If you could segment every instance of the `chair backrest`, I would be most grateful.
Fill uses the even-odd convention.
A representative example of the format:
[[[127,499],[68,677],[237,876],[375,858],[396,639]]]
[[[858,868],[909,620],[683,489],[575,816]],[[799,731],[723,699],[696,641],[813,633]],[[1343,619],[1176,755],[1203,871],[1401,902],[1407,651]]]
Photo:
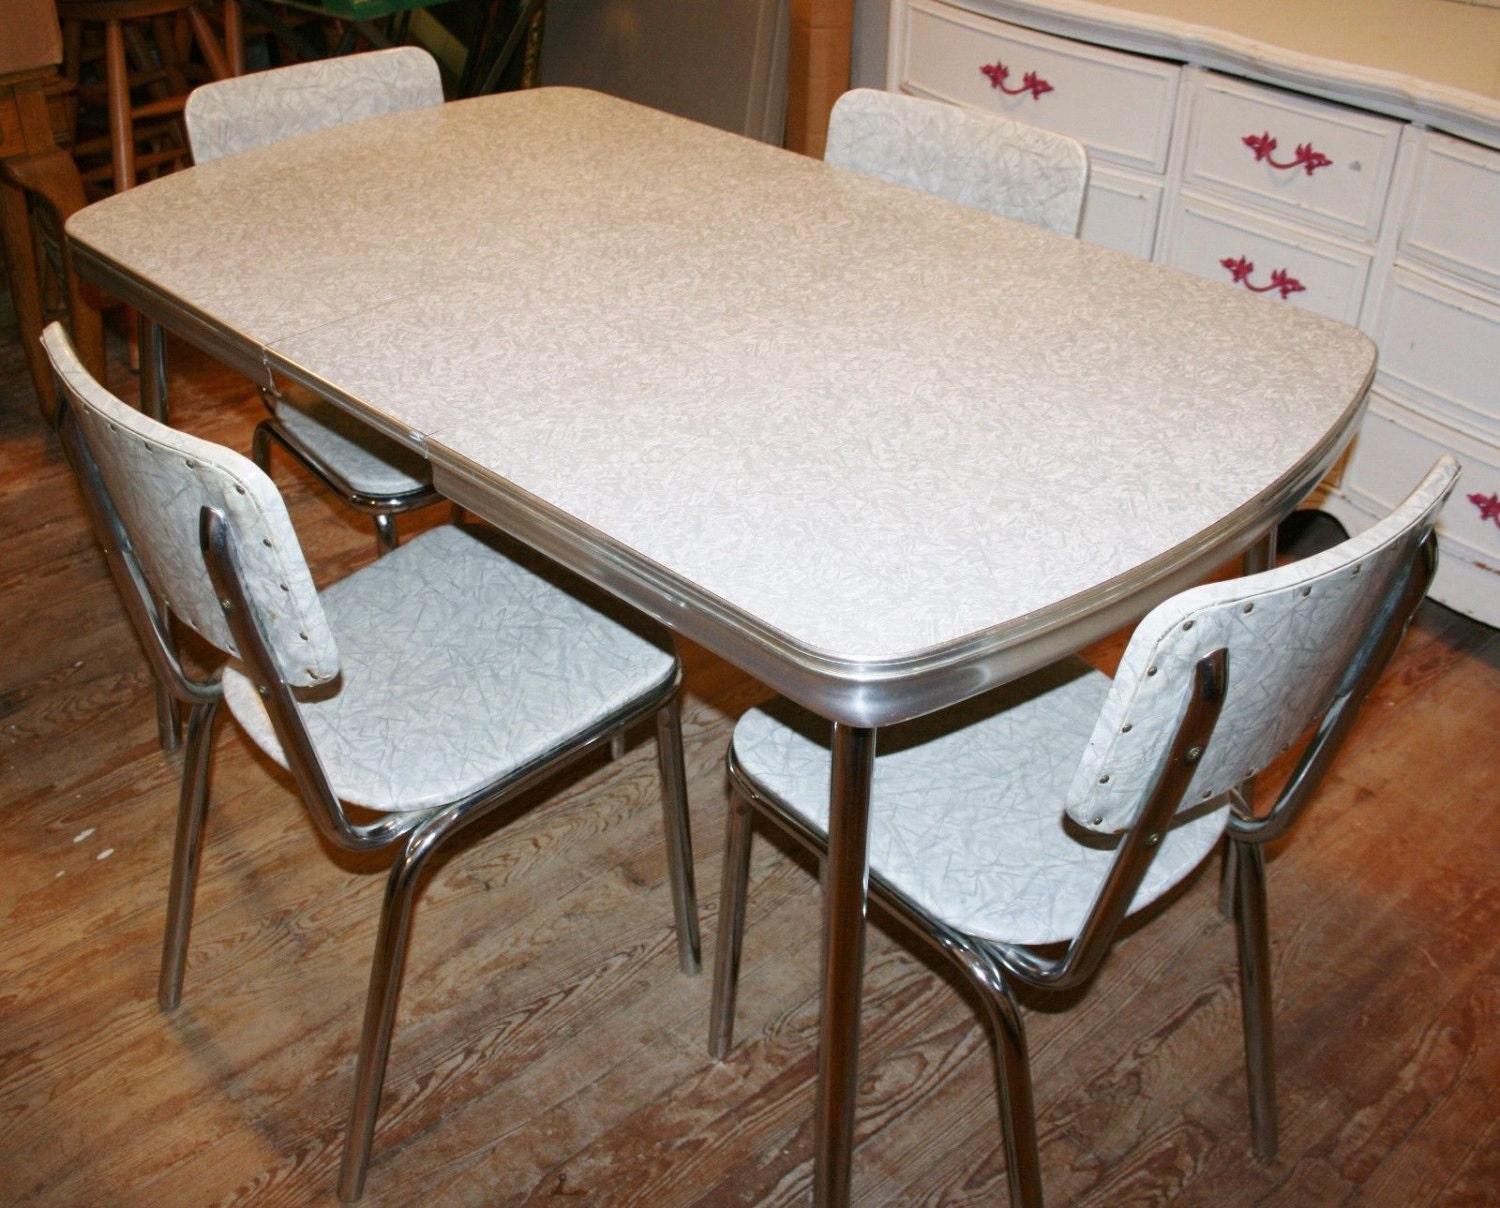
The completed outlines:
[[[1115,833],[1130,826],[1148,793],[1193,685],[1194,668],[1201,658],[1218,649],[1228,650],[1227,688],[1218,721],[1180,805],[1187,809],[1225,794],[1285,752],[1362,680],[1391,624],[1404,627],[1421,596],[1407,589],[1421,572],[1419,553],[1460,469],[1452,456],[1444,456],[1402,505],[1368,530],[1322,553],[1263,573],[1192,588],[1159,605],[1140,623],[1130,641],[1068,795],[1067,810],[1076,823],[1095,832]]]
[[[1088,172],[1087,151],[1073,139],[996,116],[936,101],[872,89],[855,89],[841,96],[831,111],[824,160],[828,162],[964,204],[1070,235],[1077,233]]]
[[[131,545],[127,554],[172,613],[222,652],[239,655],[200,549],[200,523],[204,508],[215,509],[227,519],[253,610],[287,684],[302,687],[325,683],[339,674],[339,654],[283,500],[271,480],[249,460],[228,449],[170,428],[119,401],[84,370],[60,324],[54,323],[43,334],[43,342],[60,383],[71,420],[79,425],[85,449],[98,473],[106,498],[93,501],[112,510]]]
[[[430,54],[418,47],[401,47],[298,64],[234,77],[200,86],[190,94],[183,112],[195,163],[202,163],[297,135],[401,111],[441,104],[443,97],[439,68]]]

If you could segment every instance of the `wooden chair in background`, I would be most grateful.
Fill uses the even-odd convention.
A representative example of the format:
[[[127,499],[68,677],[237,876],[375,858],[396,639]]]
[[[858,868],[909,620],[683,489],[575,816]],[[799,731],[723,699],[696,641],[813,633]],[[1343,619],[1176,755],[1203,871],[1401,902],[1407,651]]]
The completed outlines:
[[[201,0],[58,0],[64,39],[63,73],[76,90],[73,154],[92,196],[121,190],[188,162],[188,146],[180,115],[192,87],[208,79],[224,79],[243,72],[243,41],[237,0],[223,0],[220,12],[227,48],[221,44]],[[107,118],[105,130],[95,134],[90,114]]]

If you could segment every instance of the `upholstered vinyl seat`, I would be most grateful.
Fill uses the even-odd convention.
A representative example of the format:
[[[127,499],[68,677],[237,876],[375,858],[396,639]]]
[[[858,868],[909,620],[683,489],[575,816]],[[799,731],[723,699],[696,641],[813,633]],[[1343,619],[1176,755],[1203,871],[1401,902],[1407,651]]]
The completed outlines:
[[[1085,753],[1112,680],[1074,658],[934,717],[881,731],[869,841],[870,865],[881,877],[935,917],[966,933],[1007,942],[1037,945],[1065,941],[1077,935],[1114,852],[1103,846],[1086,847],[1065,828],[1058,808]],[[805,825],[826,834],[830,766],[825,723],[780,699],[744,715],[734,734],[736,764],[760,788],[795,810]],[[1169,833],[1131,905],[1140,910],[1195,870],[1223,835],[1228,804]]]
[[[1088,176],[1086,148],[1071,138],[989,114],[923,98],[870,89],[854,89],[842,95],[831,110],[824,162],[1071,236],[1077,234]]]
[[[385,812],[427,811],[478,792],[555,751],[561,733],[585,733],[673,682],[678,671],[669,638],[635,633],[582,596],[564,592],[535,569],[497,553],[492,536],[444,524],[318,594],[330,631],[338,636],[337,692],[299,701],[299,713],[336,796],[345,803]],[[230,666],[223,675],[224,700],[254,742],[287,766],[272,721],[250,676]],[[418,640],[392,640],[392,633],[421,636]]]

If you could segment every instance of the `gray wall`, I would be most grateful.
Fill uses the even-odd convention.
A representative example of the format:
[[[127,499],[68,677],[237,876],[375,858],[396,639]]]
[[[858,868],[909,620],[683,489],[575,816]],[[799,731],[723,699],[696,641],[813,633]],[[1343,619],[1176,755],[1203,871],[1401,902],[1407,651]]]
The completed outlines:
[[[541,83],[589,87],[764,141],[780,143],[785,119],[788,0],[548,0],[541,69]]]

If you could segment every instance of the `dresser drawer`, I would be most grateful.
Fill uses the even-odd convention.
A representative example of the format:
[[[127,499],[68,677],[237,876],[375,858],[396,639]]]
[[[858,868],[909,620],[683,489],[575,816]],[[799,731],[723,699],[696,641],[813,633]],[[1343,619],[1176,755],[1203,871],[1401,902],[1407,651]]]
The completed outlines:
[[[1434,422],[1374,393],[1345,469],[1341,489],[1360,516],[1374,519],[1391,511],[1443,452],[1452,452],[1462,463],[1463,473],[1439,521],[1440,552],[1438,577],[1431,594],[1446,604],[1492,625],[1500,625],[1500,449]]]
[[[1373,241],[1378,234],[1403,125],[1389,120],[1205,72],[1194,72],[1183,176],[1185,183],[1222,192],[1288,218],[1362,240]]]
[[[1161,183],[1149,177],[1097,165],[1091,165],[1078,237],[1088,242],[1146,259],[1152,256],[1163,191]]]
[[[1352,324],[1359,318],[1371,263],[1369,254],[1185,193],[1175,202],[1157,257],[1160,261],[1183,270],[1288,303]]]
[[[1500,153],[1429,131],[1424,132],[1415,183],[1401,232],[1400,254],[1500,289]]]
[[[1392,274],[1372,332],[1380,351],[1380,374],[1389,389],[1447,423],[1483,434],[1485,438],[1500,443],[1500,300],[1456,289],[1415,272],[1398,267]]]
[[[908,6],[904,35],[898,51],[899,84],[903,89],[991,111],[1079,139],[1095,157],[1161,174],[1165,167],[1181,70],[1177,65],[1087,46],[995,21],[931,0],[916,0]]]

